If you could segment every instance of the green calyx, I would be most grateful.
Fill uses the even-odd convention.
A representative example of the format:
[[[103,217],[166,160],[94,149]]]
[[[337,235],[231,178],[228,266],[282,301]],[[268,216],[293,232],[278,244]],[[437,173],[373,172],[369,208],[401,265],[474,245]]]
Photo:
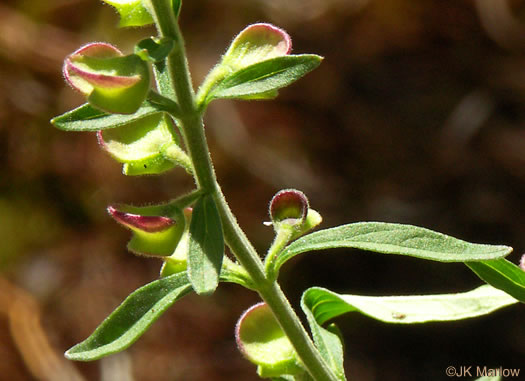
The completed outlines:
[[[100,145],[114,158],[123,164],[123,173],[127,175],[135,175],[158,174],[171,169],[177,165],[184,167],[188,172],[192,171],[191,161],[184,151],[179,147],[177,136],[174,134],[170,119],[163,113],[158,113],[137,120],[116,128],[98,131],[97,135]]]
[[[251,307],[242,315],[237,324],[235,334],[237,344],[240,351],[246,358],[257,366],[257,373],[264,378],[277,377],[285,375],[293,375],[300,374],[305,371],[291,343],[286,335],[282,330],[269,307],[264,303],[260,303]]]
[[[63,67],[63,73],[66,80],[72,87],[84,95],[90,104],[100,109],[111,113],[124,114],[131,114],[138,110],[146,98],[150,87],[150,74],[148,64],[135,54],[124,55],[114,46],[104,43],[91,43],[79,49],[66,58]]]
[[[227,67],[232,71],[236,71],[256,63],[269,59],[289,54],[292,47],[291,37],[282,29],[270,24],[265,23],[251,24],[243,30],[236,37],[223,57],[221,64]]]
[[[192,210],[191,208],[185,208],[183,212],[184,216],[184,228],[181,236],[174,251],[164,262],[160,271],[160,276],[164,277],[184,271],[187,269],[187,264],[189,248],[190,236],[189,228],[191,220]]]

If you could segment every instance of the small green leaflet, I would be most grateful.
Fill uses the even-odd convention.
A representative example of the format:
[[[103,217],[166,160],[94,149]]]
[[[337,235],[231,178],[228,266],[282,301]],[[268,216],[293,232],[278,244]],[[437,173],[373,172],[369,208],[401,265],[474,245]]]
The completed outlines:
[[[178,300],[190,292],[192,288],[186,273],[180,273],[154,281],[138,289],[129,295],[119,307],[109,315],[93,333],[87,339],[71,348],[65,354],[67,359],[80,361],[89,361],[96,360],[108,355],[122,351],[133,343],[172,305]]]
[[[195,291],[199,294],[209,294],[213,293],[218,285],[224,254],[224,240],[221,219],[214,200],[210,195],[204,195],[195,204],[190,225],[190,239],[188,263],[188,271],[190,280]]]
[[[150,37],[142,40],[135,46],[135,54],[139,55],[143,60],[150,62],[163,62],[167,57],[172,50],[175,44],[173,39],[165,37],[166,38],[154,38]]]
[[[487,283],[506,292],[510,295],[522,302],[525,303],[525,271],[508,260],[502,258],[490,261],[472,262],[467,262],[466,265],[483,280]]]
[[[54,126],[62,130],[69,131],[95,131],[119,127],[156,113],[162,112],[161,107],[146,100],[139,109],[134,114],[111,114],[98,110],[87,103],[75,109],[65,113],[52,119],[51,122]]]
[[[115,7],[118,12],[120,16],[120,20],[119,27],[132,27],[143,26],[151,24],[154,22],[152,17],[148,10],[143,4],[143,0],[102,0],[105,2]]]
[[[377,222],[360,222],[318,231],[305,236],[297,240],[284,249],[277,257],[275,261],[275,272],[277,272],[284,263],[296,255],[310,251],[334,248],[353,248],[388,254],[406,255],[424,259],[445,262],[463,262],[496,259],[506,256],[513,251],[511,247],[478,244],[474,244],[423,228],[409,225]]]
[[[453,321],[485,315],[504,307],[514,304],[518,301],[506,293],[489,285],[484,285],[473,290],[463,293],[414,296],[395,296],[377,297],[354,295],[341,295],[322,288],[310,288],[303,293],[302,303],[311,310],[317,324],[322,324],[333,318],[349,312],[356,311],[375,319],[388,323],[399,323],[408,324],[435,321]]]
[[[175,13],[175,14],[177,18],[180,14],[181,9],[182,5],[182,0],[172,0],[172,7]]]
[[[266,60],[248,66],[232,73],[228,75],[217,84],[207,95],[205,103],[209,103],[213,99],[235,98],[240,99],[255,99],[259,98],[263,99],[272,98],[277,95],[276,91],[281,88],[286,87],[317,67],[322,62],[322,57],[315,55],[306,54],[304,55],[287,55]]]

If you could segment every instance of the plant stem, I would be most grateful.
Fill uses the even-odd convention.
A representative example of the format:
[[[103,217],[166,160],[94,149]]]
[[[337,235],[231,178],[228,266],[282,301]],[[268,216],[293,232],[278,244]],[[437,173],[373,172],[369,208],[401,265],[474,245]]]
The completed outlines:
[[[272,244],[269,249],[266,256],[264,266],[265,264],[265,270],[266,276],[272,279],[276,279],[276,273],[274,270],[274,262],[275,258],[284,248],[291,239],[293,234],[293,229],[289,226],[282,226],[277,229],[277,233]]]
[[[281,289],[278,283],[267,278],[262,261],[246,236],[237,223],[235,217],[231,211],[217,182],[204,132],[204,126],[201,113],[196,108],[194,91],[192,86],[188,67],[183,39],[169,0],[151,0],[155,20],[161,36],[170,38],[175,41],[175,47],[168,57],[167,62],[169,72],[180,108],[181,114],[178,118],[181,124],[185,142],[194,166],[194,175],[198,187],[204,192],[212,195],[218,208],[222,221],[225,241],[235,256],[250,276],[261,297],[271,309],[310,374],[316,381],[338,381],[322,358]]]

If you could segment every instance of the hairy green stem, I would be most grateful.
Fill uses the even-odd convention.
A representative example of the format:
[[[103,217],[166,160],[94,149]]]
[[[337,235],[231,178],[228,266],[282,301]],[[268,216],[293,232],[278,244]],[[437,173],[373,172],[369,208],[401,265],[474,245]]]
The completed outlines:
[[[158,106],[164,111],[168,112],[172,115],[180,116],[181,112],[178,104],[169,98],[163,96],[152,90],[148,93],[148,100],[152,103],[156,104]]]
[[[177,117],[181,125],[184,139],[194,166],[194,175],[198,187],[204,192],[212,195],[218,208],[222,221],[225,241],[239,262],[250,276],[252,281],[261,297],[271,309],[283,330],[287,335],[306,368],[316,381],[338,381],[335,376],[322,358],[281,289],[278,283],[267,278],[262,261],[237,222],[227,203],[217,182],[204,132],[204,126],[201,113],[196,107],[194,91],[191,82],[186,56],[184,42],[169,0],[151,0],[152,7],[157,27],[161,36],[170,38],[175,41],[175,47],[167,58],[168,70],[180,108],[181,115]]]
[[[265,272],[267,276],[271,279],[276,279],[276,272],[273,270],[275,257],[282,251],[291,239],[293,235],[293,231],[292,227],[288,226],[281,226],[277,229],[277,233],[272,244],[268,250],[264,265],[265,265]]]

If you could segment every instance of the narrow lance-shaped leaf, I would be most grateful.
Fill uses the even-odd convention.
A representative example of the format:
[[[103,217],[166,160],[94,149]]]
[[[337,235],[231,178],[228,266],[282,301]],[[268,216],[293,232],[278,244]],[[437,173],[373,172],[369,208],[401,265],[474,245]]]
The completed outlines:
[[[512,247],[469,243],[462,240],[423,228],[409,225],[377,222],[360,222],[318,231],[305,236],[292,243],[279,254],[275,261],[275,271],[278,271],[281,266],[292,257],[305,252],[335,248],[354,248],[386,254],[392,254],[403,255],[444,262],[464,262],[497,259],[505,256],[512,252]]]
[[[525,271],[511,262],[505,259],[497,259],[497,260],[474,262],[467,262],[466,265],[478,276],[487,283],[506,292],[510,295],[522,302],[525,303]]]
[[[356,311],[375,319],[388,323],[401,323],[406,324],[436,321],[453,321],[485,315],[518,302],[506,293],[489,285],[484,285],[471,291],[462,293],[414,296],[394,296],[378,297],[354,295],[341,295],[322,288],[309,288],[303,295],[303,304],[309,308],[318,324],[322,324],[333,318],[349,312]]]
[[[87,103],[75,109],[65,113],[52,119],[51,122],[54,126],[62,130],[69,131],[97,131],[122,126],[138,120],[150,115],[164,111],[159,106],[146,100],[139,109],[134,114],[110,114],[95,108]]]
[[[308,304],[308,300],[303,297],[301,302],[301,306],[306,315],[312,334],[315,344],[323,358],[330,367],[338,379],[343,381],[346,380],[343,364],[344,357],[343,348],[343,343],[337,327],[334,323],[325,328],[318,324],[314,315],[312,312],[312,306]]]
[[[128,296],[120,306],[110,315],[101,324],[87,339],[68,350],[65,355],[68,359],[82,361],[92,361],[114,353],[120,352],[128,347],[140,337],[171,305],[191,291],[191,287],[186,273],[179,273],[150,283],[138,289]]]
[[[190,236],[188,264],[188,271],[190,280],[195,291],[199,294],[212,294],[218,285],[224,254],[224,240],[221,219],[213,198],[209,195],[205,195],[198,200],[193,209],[192,219],[190,225]]]
[[[316,68],[322,62],[322,57],[315,55],[304,54],[306,55],[290,55],[273,58],[251,65],[237,71],[226,77],[208,94],[206,102],[207,103],[214,99],[224,98],[255,99],[259,96],[264,99],[278,95],[275,91],[289,85]]]

